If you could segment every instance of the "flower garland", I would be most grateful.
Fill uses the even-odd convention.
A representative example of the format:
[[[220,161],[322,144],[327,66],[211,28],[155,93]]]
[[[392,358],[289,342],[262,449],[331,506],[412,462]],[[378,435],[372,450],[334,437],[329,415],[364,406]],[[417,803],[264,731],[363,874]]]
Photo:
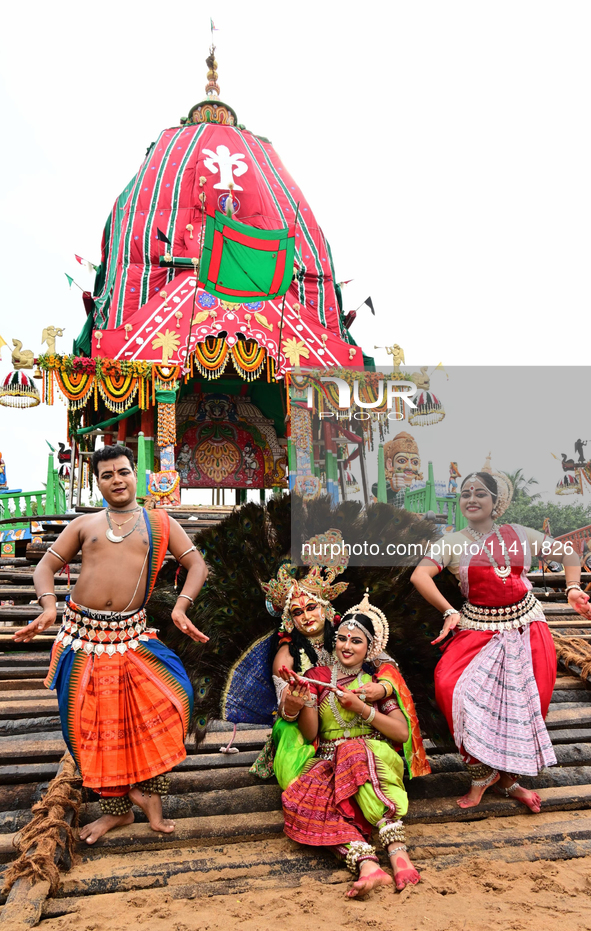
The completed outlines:
[[[264,366],[267,354],[265,349],[259,346],[255,340],[239,340],[231,349],[232,360],[237,373],[241,375],[245,380],[250,381],[254,380],[258,375]]]
[[[209,338],[205,342],[196,344],[193,356],[194,362],[200,373],[207,378],[219,378],[224,372],[229,360],[229,347],[224,339],[213,338]]]

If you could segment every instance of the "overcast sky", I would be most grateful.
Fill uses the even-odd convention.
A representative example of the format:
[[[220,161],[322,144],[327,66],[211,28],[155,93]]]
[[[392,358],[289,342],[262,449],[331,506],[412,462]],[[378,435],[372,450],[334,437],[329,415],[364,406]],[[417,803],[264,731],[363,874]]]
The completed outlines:
[[[396,2],[385,3],[301,2],[295,7],[269,2],[178,1],[170,5],[148,1],[9,4],[3,14],[5,39],[0,67],[3,128],[1,254],[3,270],[0,333],[10,345],[14,337],[39,354],[42,328],[50,324],[67,327],[57,350],[68,351],[85,318],[79,291],[66,285],[65,271],[87,289],[93,281],[74,261],[74,252],[99,263],[101,233],[112,202],[138,168],[148,145],[204,96],[210,15],[214,19],[221,94],[250,130],[268,137],[305,193],[331,245],[338,279],[355,279],[345,291],[345,309],[354,308],[371,293],[377,317],[362,308],[351,332],[366,351],[398,341],[409,364],[563,365],[588,363],[591,148],[589,116],[591,6],[586,2]],[[45,441],[65,440],[66,408],[57,400],[55,407],[18,412],[0,408],[0,444],[12,486],[39,487],[46,471]],[[532,403],[531,412],[531,440],[543,425]],[[3,348],[0,376],[10,371],[10,351]],[[499,406],[507,402],[499,369]]]

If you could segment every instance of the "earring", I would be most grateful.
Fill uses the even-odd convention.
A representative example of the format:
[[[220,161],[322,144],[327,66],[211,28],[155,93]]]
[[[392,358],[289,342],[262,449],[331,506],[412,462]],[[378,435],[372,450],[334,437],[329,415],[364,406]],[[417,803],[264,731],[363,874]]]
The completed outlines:
[[[491,516],[493,517],[493,518],[497,516],[497,510],[493,508]]]
[[[288,618],[289,619],[286,619],[283,626],[287,633],[291,633],[293,631],[294,627],[294,623],[292,619]]]

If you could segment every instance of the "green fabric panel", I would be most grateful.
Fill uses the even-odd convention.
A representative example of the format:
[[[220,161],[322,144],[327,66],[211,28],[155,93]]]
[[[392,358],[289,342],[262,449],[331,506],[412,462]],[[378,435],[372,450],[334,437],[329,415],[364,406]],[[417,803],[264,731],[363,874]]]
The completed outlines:
[[[87,317],[84,325],[79,335],[73,342],[73,355],[91,357],[91,342],[94,325],[93,315],[91,312]]]
[[[284,790],[296,779],[300,776],[307,762],[315,756],[315,749],[312,743],[307,742],[301,733],[296,721],[292,723],[285,721],[282,717],[278,717],[272,729],[272,736],[275,747],[275,753],[273,763],[274,772],[280,787]]]
[[[295,236],[288,236],[288,230],[260,230],[234,220],[217,211],[215,218],[207,217],[204,244],[199,277],[206,290],[224,300],[232,300],[242,294],[245,298],[258,299],[251,292],[259,292],[262,299],[280,296],[286,292],[292,280],[295,249]],[[216,279],[210,279],[209,272],[214,244],[214,234],[217,230],[223,234],[226,229],[233,229],[249,239],[252,245],[243,244],[224,237],[220,267]],[[270,292],[280,251],[285,251],[285,268],[279,288]],[[277,252],[269,252],[257,248],[255,243],[279,240]],[[218,289],[222,286],[239,293],[232,295]]]
[[[178,394],[178,389],[174,390],[158,389],[155,392],[155,398],[158,403],[174,404]]]
[[[83,435],[97,429],[103,429],[112,425],[122,420],[132,416],[139,411],[139,405],[134,405],[126,410],[126,411],[114,417],[100,423],[87,427],[79,429],[75,432],[77,436]]]

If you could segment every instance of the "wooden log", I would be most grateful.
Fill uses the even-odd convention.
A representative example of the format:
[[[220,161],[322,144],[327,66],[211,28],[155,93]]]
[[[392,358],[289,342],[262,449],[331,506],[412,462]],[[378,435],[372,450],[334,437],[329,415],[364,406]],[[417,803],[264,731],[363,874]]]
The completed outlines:
[[[16,764],[0,766],[0,786],[9,785],[21,785],[52,779],[57,773],[58,763],[43,763]]]
[[[226,889],[228,881],[234,883],[264,877],[266,882],[275,882],[306,874],[316,874],[323,869],[338,876],[338,881],[347,881],[351,875],[328,850],[320,848],[309,850],[292,844],[290,849],[276,851],[274,843],[250,845],[235,844],[227,851],[214,850],[212,856],[208,856],[208,847],[201,851],[190,851],[182,859],[171,862],[152,862],[148,865],[142,864],[134,868],[122,863],[121,867],[114,866],[114,875],[97,877],[76,869],[76,876],[66,876],[57,895],[62,902],[73,897],[112,893],[137,888],[156,888],[168,885],[168,880],[188,874],[193,878],[198,877],[199,883],[192,883],[200,888],[204,882],[210,890],[214,885]],[[233,852],[234,848],[241,854],[246,846],[243,856]],[[179,883],[175,880],[174,889]]]
[[[45,651],[42,653],[30,653],[27,648],[21,645],[21,651],[17,653],[8,656],[5,654],[0,654],[0,669],[3,670],[8,667],[32,666],[36,666],[40,667],[48,665],[50,660],[50,651]]]
[[[48,728],[60,729],[61,725],[61,720],[57,713],[45,715],[41,717],[37,717],[2,720],[0,710],[0,737],[7,737],[46,732]],[[57,712],[57,702],[55,702],[54,712]]]
[[[252,786],[260,786],[261,784],[276,785],[274,778],[264,783],[255,775],[249,772],[248,766],[242,766],[229,769],[225,768],[203,771],[183,772],[173,771],[170,775],[171,784],[170,789],[171,794],[176,795],[187,793],[196,793],[224,789],[228,790]]]
[[[582,690],[578,691],[573,689],[562,689],[556,688],[552,695],[551,701],[553,704],[558,703],[570,702],[587,703],[591,703],[591,691]]]
[[[46,691],[43,682],[43,678],[33,678],[29,679],[24,679],[20,680],[16,679],[10,680],[11,679],[1,680],[0,678],[0,694],[17,690],[31,690]]]
[[[584,707],[568,710],[563,707],[557,710],[549,711],[546,720],[546,726],[550,729],[555,728],[576,727],[591,724],[591,708],[584,706]]]
[[[561,690],[567,689],[580,690],[587,690],[587,684],[577,676],[570,676],[563,672],[559,668],[555,688]]]
[[[570,692],[571,700],[554,702],[554,695],[549,707],[549,712],[558,712],[565,713],[571,711],[575,711],[578,709],[587,709],[591,710],[591,706],[589,702],[585,701],[573,701],[572,698],[576,695]]]
[[[10,811],[28,809],[36,802],[47,789],[48,781],[42,782],[29,782],[24,784],[8,785],[4,785],[0,784],[0,811]],[[51,777],[55,776],[55,771],[51,773]]]
[[[405,823],[438,823],[460,821],[474,821],[494,817],[504,817],[521,812],[525,807],[515,800],[498,797],[486,792],[478,808],[462,809],[458,807],[454,798],[432,799],[423,800],[410,808],[405,818]],[[565,788],[561,787],[543,788],[539,790],[544,812],[560,810],[586,809],[591,808],[591,785],[584,785]]]
[[[415,800],[430,799],[439,799],[453,796],[457,798],[465,794],[470,786],[470,776],[465,769],[463,772],[452,772],[435,774],[411,781],[407,787],[409,799]],[[565,767],[553,767],[546,772],[535,777],[520,777],[520,782],[524,787],[538,790],[542,788],[560,787],[564,788],[591,785],[591,766],[572,766]]]
[[[583,728],[571,727],[573,728],[557,729],[549,731],[555,752],[558,744],[568,744],[583,743],[591,741],[591,728]]]
[[[19,880],[14,884],[0,915],[0,926],[7,931],[15,931],[36,926],[41,919],[42,909],[50,890],[50,883],[46,881],[35,883],[28,877]]]
[[[258,750],[246,751],[241,751],[237,754],[215,754],[211,753],[201,754],[188,754],[186,758],[175,767],[174,773],[183,773],[193,771],[231,768],[249,766],[255,762],[259,752]]]
[[[510,848],[479,850],[477,854],[478,858],[493,861],[499,860],[505,863],[530,862],[570,860],[591,856],[591,840],[571,840],[567,839],[549,844],[539,843],[529,845],[525,843]],[[457,852],[448,856],[441,855],[427,861],[415,856],[413,851],[413,863],[420,869],[428,868],[438,870],[465,866],[465,855],[459,848]]]
[[[31,719],[35,717],[43,717],[49,715],[55,715],[58,709],[57,699],[52,696],[51,692],[47,692],[47,700],[44,695],[35,694],[38,700],[20,701],[6,701],[0,700],[0,722],[8,720],[15,721],[21,718]]]
[[[176,820],[212,816],[231,816],[256,812],[281,811],[281,788],[276,784],[269,784],[230,789],[223,789],[165,796],[163,800],[163,809],[165,817]],[[7,833],[17,830],[30,820],[30,812],[20,811],[0,813],[0,833]],[[97,819],[101,813],[99,803],[88,803],[81,809],[80,824],[87,824]],[[146,823],[146,817],[140,809],[134,808],[136,823]],[[18,823],[18,827],[10,826]]]
[[[42,678],[48,673],[48,667],[29,665],[27,666],[18,666],[0,667],[0,679],[8,680],[23,679],[29,680],[35,678]]]
[[[26,705],[41,704],[47,701],[55,700],[56,691],[52,690],[48,690],[43,687],[42,688],[26,689],[26,688],[10,690],[6,689],[0,689],[0,703],[9,703],[15,702]]]
[[[105,852],[129,852],[154,849],[173,849],[194,845],[196,841],[201,846],[210,846],[257,840],[281,834],[283,830],[283,814],[277,811],[259,813],[237,814],[230,818],[224,815],[181,819],[177,821],[174,835],[159,834],[151,830],[148,824],[135,823],[112,831],[100,838],[92,848],[85,844],[80,844],[80,850],[86,858],[103,856]],[[0,858],[13,856],[12,835],[0,835]]]
[[[5,924],[7,930],[25,927],[34,927],[40,922],[42,907],[50,891],[51,885],[48,880],[36,881],[27,876],[21,876],[13,885],[0,916],[0,924]],[[58,806],[53,809],[54,817],[56,812],[66,825],[71,825],[74,817],[74,808],[65,809]],[[65,856],[66,848],[62,848],[58,843],[53,843],[53,859],[57,866]],[[67,752],[60,762],[58,773],[66,766],[70,766],[74,763]],[[26,855],[28,857],[37,849],[35,844]],[[68,855],[68,866],[70,866]]]

